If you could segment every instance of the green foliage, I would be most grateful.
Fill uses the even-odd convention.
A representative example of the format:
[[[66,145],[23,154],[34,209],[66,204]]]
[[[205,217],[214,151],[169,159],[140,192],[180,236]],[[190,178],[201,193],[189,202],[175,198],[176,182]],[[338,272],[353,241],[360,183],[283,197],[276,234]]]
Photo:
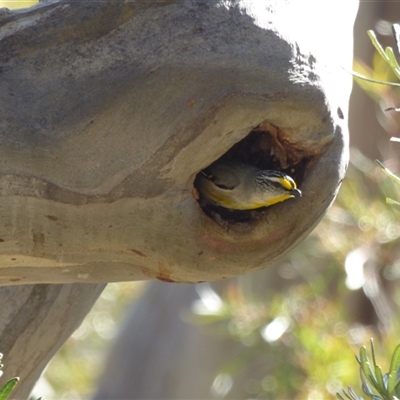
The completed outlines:
[[[378,54],[385,63],[388,64],[391,70],[395,75],[400,80],[400,67],[397,61],[392,48],[388,46],[384,49],[378,40],[373,30],[369,30],[367,33],[370,39]],[[369,78],[360,74],[354,73],[355,76],[362,79],[370,82],[377,83],[385,84],[391,86],[400,86],[400,83],[388,82]],[[377,163],[381,168],[392,180],[398,184],[400,184],[400,178],[394,174],[388,169],[378,160],[376,160]],[[394,24],[393,29],[395,33],[396,43],[400,52],[400,44],[398,41],[397,32],[400,32],[400,24]],[[387,197],[386,200],[387,203],[393,205],[400,205],[398,201]],[[400,109],[391,107],[385,110],[387,111],[395,111],[399,113]],[[392,141],[400,141],[398,138],[391,138]]]
[[[374,32],[375,31],[369,30],[367,33],[371,41],[378,53],[382,58],[390,67],[398,78],[400,79],[400,67],[397,61],[392,48],[388,46],[384,50],[383,48],[379,42]]]
[[[251,382],[243,382],[243,393],[234,392],[237,398],[290,399],[308,399],[329,400],[338,392],[349,386],[355,387],[359,381],[358,369],[354,367],[354,352],[371,337],[377,334],[374,327],[354,321],[353,311],[366,306],[358,303],[364,285],[367,294],[369,284],[377,285],[377,291],[370,295],[381,302],[388,301],[395,304],[393,310],[387,309],[387,317],[376,308],[378,320],[386,326],[380,333],[383,345],[383,358],[391,358],[387,350],[397,345],[399,328],[398,317],[400,301],[400,287],[394,283],[400,278],[400,249],[398,245],[400,236],[399,211],[397,207],[388,207],[382,199],[382,193],[389,193],[395,198],[400,195],[398,185],[391,179],[387,179],[377,164],[353,149],[349,169],[336,200],[314,232],[284,260],[274,273],[269,269],[232,281],[225,290],[209,294],[211,286],[200,296],[206,299],[193,307],[193,313],[185,318],[198,325],[209,334],[237,341],[239,348],[234,357],[220,368],[216,375],[229,375],[233,382],[239,382],[247,371],[251,370]],[[368,280],[358,282],[358,288],[348,282],[350,275],[359,265],[364,268],[357,279],[364,278],[368,273]],[[380,286],[377,274],[385,278],[393,290],[386,292]],[[216,298],[214,308],[207,307],[207,298]],[[373,314],[371,303],[367,312]],[[216,393],[222,398],[224,393]]]
[[[398,184],[400,184],[400,178],[394,174],[388,169],[378,160],[376,160],[377,163],[382,169],[392,180]],[[393,205],[400,205],[400,203],[395,200],[392,199],[387,197],[386,200],[387,203]]]
[[[366,348],[363,346],[360,350],[360,355],[356,358],[360,366],[360,372],[362,383],[362,390],[371,400],[398,400],[400,397],[400,345],[397,346],[393,353],[389,371],[383,375],[381,367],[377,364],[373,340],[371,338],[371,346],[372,360],[368,357]],[[356,395],[356,393],[350,388],[348,388],[348,392],[343,391],[344,397],[338,393],[337,395],[340,400],[363,400],[363,398]]]
[[[377,364],[373,339],[371,339],[371,346],[372,360],[368,357],[366,348],[362,346],[357,360],[360,366],[360,373],[362,384],[362,390],[367,396],[373,400],[398,400],[400,397],[400,343],[394,350],[391,360],[389,372],[383,375],[381,367]],[[367,33],[379,55],[389,66],[398,79],[400,79],[400,67],[396,59],[392,47],[383,48],[379,42],[374,32],[370,29]],[[344,389],[343,392],[344,398],[341,394],[337,393],[337,397],[342,400],[363,400],[363,398],[358,396],[349,386],[347,393]],[[400,184],[400,178],[393,173],[388,169],[378,160],[375,161],[379,166],[396,184]],[[355,74],[355,76],[374,83],[381,83],[393,86],[400,86],[398,83],[388,82],[368,78],[359,74]],[[400,32],[400,25],[395,24],[393,28],[395,34],[397,46],[400,52],[400,46],[397,33]],[[392,205],[400,205],[397,201],[387,197],[386,202]],[[399,112],[399,108],[390,108],[385,111],[393,110]]]
[[[392,48],[388,46],[384,49],[378,40],[373,30],[369,30],[367,33],[378,54],[383,61],[388,64],[391,70],[398,79],[400,79],[400,67],[397,61]],[[356,77],[366,81],[381,84],[392,86],[400,86],[400,83],[384,81],[379,79],[371,78],[356,72],[351,73]],[[394,23],[394,30],[400,25]],[[397,43],[397,47],[399,48],[399,43]]]
[[[0,400],[7,400],[8,398],[8,397],[18,382],[19,380],[19,378],[15,377],[17,378],[13,378],[6,382],[0,389]]]
[[[20,379],[17,377],[15,377],[6,382],[1,388],[0,386],[0,400],[6,400],[8,399],[10,394]],[[0,370],[3,368],[3,364],[1,363],[2,357],[3,356],[0,352]],[[0,377],[2,375],[2,371],[0,371]]]

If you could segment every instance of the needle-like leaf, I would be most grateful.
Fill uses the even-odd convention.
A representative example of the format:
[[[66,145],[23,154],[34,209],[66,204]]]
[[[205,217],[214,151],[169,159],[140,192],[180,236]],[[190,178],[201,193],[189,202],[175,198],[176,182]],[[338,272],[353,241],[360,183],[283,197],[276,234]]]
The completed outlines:
[[[376,162],[382,169],[386,174],[398,183],[400,184],[400,178],[398,177],[394,174],[382,164],[379,160],[375,160]]]
[[[373,30],[368,30],[367,33],[372,43],[378,52],[385,61],[389,63],[389,59],[386,53],[381,45],[378,40]]]
[[[380,366],[376,365],[375,366],[375,375],[377,383],[376,387],[375,387],[378,392],[383,396],[386,396],[387,394],[386,386],[385,385],[383,376],[382,371]]]
[[[398,345],[394,351],[391,361],[388,379],[388,393],[391,397],[392,396],[399,394],[395,392],[398,381],[397,383],[398,374],[400,369],[400,345]]]
[[[400,67],[395,56],[392,48],[387,46],[385,51],[387,56],[389,60],[388,62],[394,73],[395,73],[398,78],[400,78]]]
[[[364,374],[366,379],[375,387],[378,385],[374,373],[372,369],[368,358],[367,355],[365,346],[360,347],[360,363],[362,371]]]
[[[19,381],[19,378],[16,377],[11,379],[3,385],[0,389],[0,400],[7,400],[8,397],[11,392]]]
[[[400,202],[399,202],[395,200],[390,198],[386,198],[386,203],[392,205],[396,205],[400,206]]]
[[[352,71],[347,71],[349,72],[354,76],[361,79],[371,82],[379,84],[383,84],[393,86],[400,86],[400,83],[391,82],[378,80],[371,78],[365,76],[356,72]]]

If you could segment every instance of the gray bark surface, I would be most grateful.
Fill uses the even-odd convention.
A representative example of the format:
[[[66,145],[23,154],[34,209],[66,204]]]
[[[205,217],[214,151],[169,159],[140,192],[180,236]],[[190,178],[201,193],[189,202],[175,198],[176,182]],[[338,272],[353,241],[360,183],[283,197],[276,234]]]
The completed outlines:
[[[26,399],[50,359],[80,324],[104,288],[104,284],[71,284],[67,285],[36,285],[1,287],[0,292],[1,315],[0,322],[0,347],[4,362],[3,374],[0,380],[0,386],[8,380],[16,376],[21,379],[12,393],[11,399]]]
[[[339,68],[326,68],[281,28],[277,3],[202,1],[125,2],[64,2],[45,4],[23,12],[4,12],[0,17],[0,281],[1,285],[43,283],[103,282],[148,279],[181,282],[194,282],[227,278],[265,267],[299,243],[314,227],[334,198],[347,166],[347,126],[338,108],[346,109],[348,92],[344,90],[341,98],[330,96]],[[274,159],[274,165],[298,169],[302,198],[276,205],[244,223],[212,218],[199,206],[193,184],[197,173],[239,142],[235,155],[241,158],[261,157],[263,162]],[[257,141],[255,149],[241,140],[258,130],[273,141],[272,145]]]
[[[146,279],[157,279],[170,282],[194,282],[227,278],[266,267],[299,243],[316,225],[335,196],[347,166],[347,128],[341,112],[347,108],[348,86],[336,97],[331,90],[344,74],[338,67],[325,67],[315,53],[297,39],[302,32],[285,29],[286,2],[208,1],[102,2],[51,2],[18,12],[0,10],[0,285],[95,283],[91,285],[38,285],[3,288],[0,345],[8,377],[17,375],[22,378],[15,398],[24,398],[52,355],[79,324],[106,282]],[[233,148],[238,159],[257,157],[276,166],[295,170],[304,197],[280,204],[244,221],[207,214],[198,201],[194,183],[196,175],[204,168]]]
[[[213,382],[218,374],[225,371],[225,367],[241,354],[242,346],[236,340],[218,332],[225,332],[225,321],[221,321],[221,331],[218,327],[193,323],[195,320],[191,314],[194,302],[200,300],[195,285],[167,284],[159,282],[151,282],[146,291],[129,311],[109,354],[92,400],[170,399],[208,399],[221,397],[219,392],[213,391]],[[243,386],[247,379],[258,375],[260,371],[254,371],[250,368],[245,368],[232,378],[232,387],[226,398],[235,399],[244,398]],[[272,267],[257,274],[263,287],[263,292],[281,285],[277,281],[276,268]],[[232,279],[213,283],[212,290],[219,294],[223,293],[230,284],[234,289],[236,284]]]
[[[210,396],[209,390],[217,368],[221,365],[223,348],[225,347],[232,351],[232,341],[224,344],[224,340],[202,335],[201,331],[186,322],[180,317],[189,310],[192,302],[198,297],[194,285],[153,282],[130,310],[111,350],[105,370],[100,379],[94,400],[117,399],[121,400],[145,398],[152,399],[206,398]],[[219,356],[212,362],[209,356],[213,349]],[[197,350],[204,346],[205,351],[200,354]]]
[[[221,339],[217,334],[213,335],[200,327],[186,322],[183,317],[198,296],[194,285],[164,285],[155,282],[150,284],[148,290],[143,296],[130,310],[105,364],[103,372],[92,400],[163,399],[207,399],[219,396],[211,391],[213,381],[223,366],[234,358],[237,352],[237,343],[228,338]],[[254,281],[259,283],[259,293],[264,293],[266,299],[274,291],[290,290],[293,281],[283,283],[273,266],[259,273]],[[243,373],[234,376],[233,385],[225,398],[244,398],[249,393],[243,393],[249,380],[261,372],[248,370]],[[343,35],[341,39],[335,38],[342,44],[351,40],[351,24],[341,20],[342,28],[348,27],[348,36]],[[346,66],[345,58],[351,59],[351,45],[346,52],[333,52],[334,58],[344,57],[339,61]],[[367,146],[370,142],[364,140],[366,131],[361,130],[354,126],[354,134],[359,136],[355,139]],[[326,13],[323,18],[327,28],[325,32],[318,31],[321,35],[327,32],[331,23],[336,24],[338,20],[333,19],[331,13]],[[213,283],[213,287],[221,288],[229,285],[229,281]],[[333,37],[327,33],[326,46],[330,48]],[[368,113],[358,123],[372,119],[372,114]],[[350,18],[350,10],[342,11]],[[372,26],[362,31],[365,36],[365,31]],[[346,116],[348,110],[343,110]]]

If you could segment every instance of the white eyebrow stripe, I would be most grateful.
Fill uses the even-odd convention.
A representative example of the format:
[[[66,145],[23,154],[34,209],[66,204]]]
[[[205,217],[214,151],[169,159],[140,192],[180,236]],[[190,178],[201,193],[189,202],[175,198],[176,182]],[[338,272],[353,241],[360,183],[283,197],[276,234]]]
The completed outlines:
[[[280,183],[281,183],[282,178],[278,177],[274,177],[270,176],[266,179],[268,179],[275,182]]]

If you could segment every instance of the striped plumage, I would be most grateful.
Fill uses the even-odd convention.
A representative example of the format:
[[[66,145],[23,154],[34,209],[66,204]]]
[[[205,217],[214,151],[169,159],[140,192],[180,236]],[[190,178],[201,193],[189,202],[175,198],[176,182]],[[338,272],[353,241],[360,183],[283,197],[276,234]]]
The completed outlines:
[[[293,179],[286,174],[275,170],[261,170],[250,164],[234,161],[217,161],[199,174],[196,182],[196,186],[203,198],[215,204],[229,209],[240,210],[250,210],[269,206],[286,200],[290,198],[301,196],[301,192],[297,187]]]

